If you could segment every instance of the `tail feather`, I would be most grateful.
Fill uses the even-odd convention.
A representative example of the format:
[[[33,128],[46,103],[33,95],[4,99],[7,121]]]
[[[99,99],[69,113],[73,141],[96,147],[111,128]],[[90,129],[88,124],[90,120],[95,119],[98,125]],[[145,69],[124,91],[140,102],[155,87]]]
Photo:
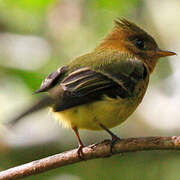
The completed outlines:
[[[54,99],[49,96],[45,96],[43,97],[37,102],[35,102],[37,103],[33,105],[18,116],[15,118],[7,122],[4,123],[8,126],[12,126],[19,122],[21,119],[30,114],[38,111],[48,106],[49,106],[54,103]]]

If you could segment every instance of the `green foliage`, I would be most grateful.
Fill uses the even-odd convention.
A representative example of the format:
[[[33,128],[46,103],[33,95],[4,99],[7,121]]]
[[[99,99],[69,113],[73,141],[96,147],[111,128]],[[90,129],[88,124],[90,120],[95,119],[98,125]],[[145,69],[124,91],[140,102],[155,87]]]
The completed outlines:
[[[1,61],[9,61],[8,57],[1,55],[1,48],[0,50],[0,82],[7,77],[20,79],[25,87],[29,89],[31,93],[38,89],[42,81],[50,72],[66,63],[69,58],[79,55],[83,52],[86,52],[97,44],[103,36],[113,25],[113,20],[117,17],[126,17],[133,20],[135,19],[139,22],[143,23],[142,19],[147,16],[144,11],[144,1],[140,0],[83,0],[79,1],[69,0],[19,0],[2,0],[0,3],[0,37],[7,33],[31,36],[40,37],[48,42],[51,49],[49,50],[51,54],[45,64],[43,59],[39,68],[30,71],[16,66],[11,66],[1,63]],[[90,161],[61,168],[28,178],[26,179],[61,179],[62,175],[70,174],[81,179],[92,180],[90,179],[107,180],[111,179],[128,180],[150,180],[155,179],[172,180],[180,178],[180,174],[178,170],[179,164],[178,154],[174,152],[167,152],[163,153],[155,152],[147,153],[130,153],[124,154],[110,158]],[[60,147],[59,143],[45,144],[37,146],[30,145],[24,148],[7,147],[8,151],[1,148],[0,142],[0,169],[4,169],[21,164],[50,155],[64,151],[65,147]],[[169,77],[172,73],[169,62],[162,63],[153,78],[156,83],[161,79]],[[8,43],[7,49],[11,47],[11,42]],[[143,13],[143,18],[138,14]],[[22,56],[24,55],[22,44]],[[71,150],[72,146],[67,148]]]

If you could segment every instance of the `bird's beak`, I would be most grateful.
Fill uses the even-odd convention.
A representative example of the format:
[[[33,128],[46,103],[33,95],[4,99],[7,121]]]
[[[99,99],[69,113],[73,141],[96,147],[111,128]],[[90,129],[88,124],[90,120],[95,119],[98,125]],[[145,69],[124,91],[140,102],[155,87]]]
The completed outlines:
[[[169,56],[178,55],[176,53],[169,51],[167,51],[159,49],[158,48],[157,52],[156,52],[159,57],[164,57]]]

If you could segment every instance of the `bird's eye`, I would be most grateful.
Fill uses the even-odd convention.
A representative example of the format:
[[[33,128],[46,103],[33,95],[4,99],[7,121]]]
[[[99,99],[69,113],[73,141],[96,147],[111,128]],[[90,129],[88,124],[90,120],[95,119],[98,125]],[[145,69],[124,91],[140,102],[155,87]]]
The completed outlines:
[[[144,41],[145,40],[140,39],[136,39],[135,42],[135,46],[140,49],[144,49],[145,48]]]

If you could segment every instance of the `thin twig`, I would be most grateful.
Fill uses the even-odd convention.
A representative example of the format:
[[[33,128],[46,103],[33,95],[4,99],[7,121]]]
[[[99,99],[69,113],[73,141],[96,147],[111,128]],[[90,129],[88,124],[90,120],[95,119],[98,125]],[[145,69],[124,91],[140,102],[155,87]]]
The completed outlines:
[[[112,154],[111,155],[110,149],[110,142],[109,140],[101,142],[101,143],[93,145],[83,148],[84,155],[83,157],[85,161],[86,160],[94,159],[98,158],[109,157],[112,155],[121,153],[130,152],[140,151],[159,150],[180,150],[180,136],[174,136],[172,137],[154,137],[134,138],[130,138],[119,141],[114,145]],[[69,151],[38,160],[19,166],[0,172],[0,180],[12,180],[21,178],[25,177],[46,171],[59,167],[76,163],[84,160],[83,159],[79,159],[77,152],[77,148],[73,150]]]

